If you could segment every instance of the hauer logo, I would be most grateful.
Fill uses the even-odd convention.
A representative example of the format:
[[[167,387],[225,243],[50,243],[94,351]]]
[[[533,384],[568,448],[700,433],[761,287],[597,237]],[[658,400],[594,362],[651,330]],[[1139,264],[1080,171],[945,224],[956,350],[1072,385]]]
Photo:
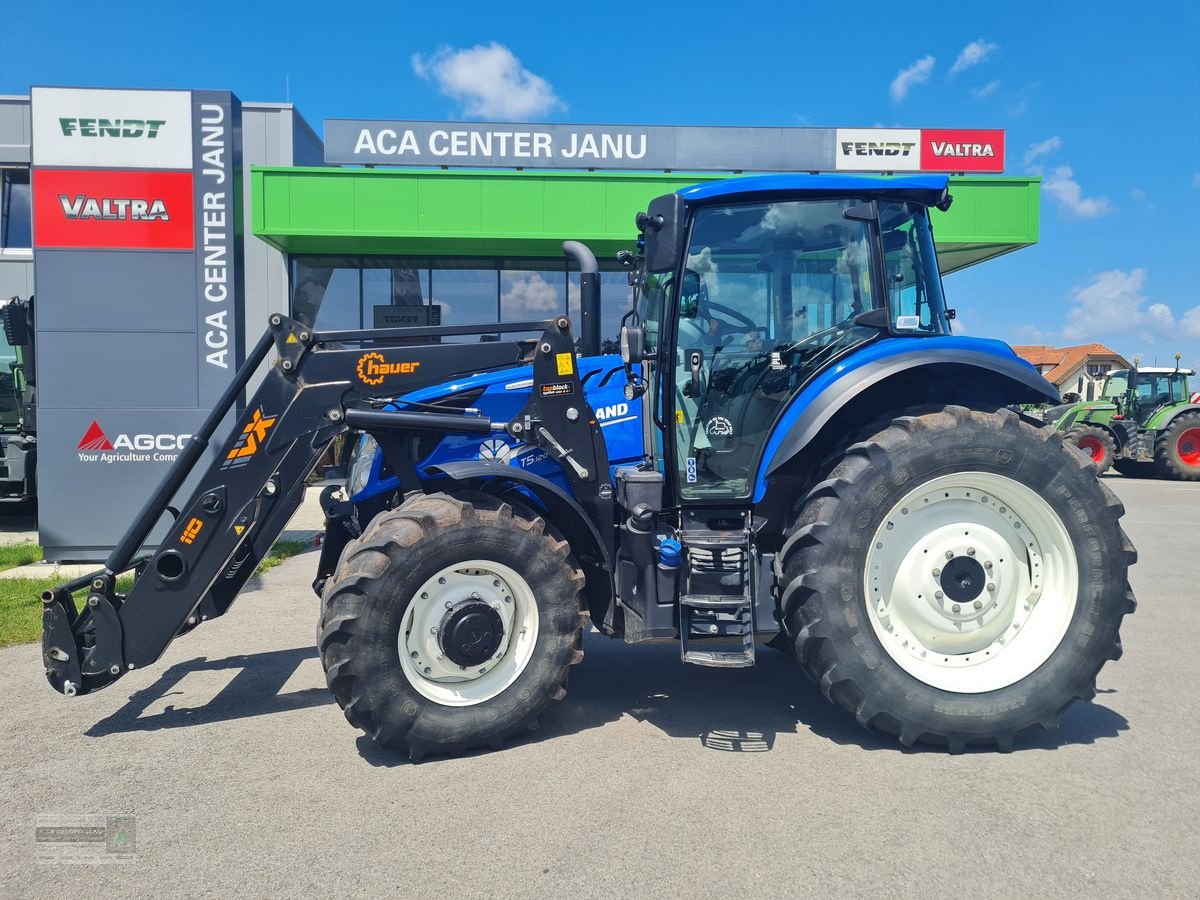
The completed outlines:
[[[420,365],[420,362],[405,362],[389,363],[381,353],[375,352],[369,352],[359,358],[356,368],[358,378],[364,383],[371,386],[381,385],[387,376],[401,374],[413,374]]]
[[[149,433],[114,433],[111,437],[106,433],[97,420],[93,420],[77,445],[77,454],[81,462],[173,462],[190,438],[191,434]]]
[[[59,193],[58,198],[65,216],[69,220],[94,219],[147,221],[171,221],[164,200],[158,199],[149,200],[128,198],[95,198],[79,194],[72,197]]]
[[[153,139],[157,137],[160,129],[167,121],[162,119],[108,118],[83,117],[79,118],[59,117],[58,121],[63,135],[69,137],[73,136],[103,138],[140,138]]]
[[[952,172],[1002,172],[1004,167],[1004,132],[1000,130],[924,129],[921,133],[921,169],[926,170]]]

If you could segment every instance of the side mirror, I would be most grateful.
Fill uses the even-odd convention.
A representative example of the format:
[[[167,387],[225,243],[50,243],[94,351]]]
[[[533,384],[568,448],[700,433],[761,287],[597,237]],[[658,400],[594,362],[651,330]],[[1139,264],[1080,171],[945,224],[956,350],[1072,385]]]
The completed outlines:
[[[23,346],[30,343],[29,330],[26,317],[26,304],[14,298],[5,305],[0,313],[3,319],[3,327],[6,338],[11,347]]]
[[[620,354],[624,363],[627,367],[642,362],[644,358],[645,332],[642,326],[622,326],[620,334]]]
[[[645,246],[645,264],[647,272],[660,273],[675,271],[684,254],[686,207],[681,195],[673,193],[659,197],[651,202],[646,213],[639,213],[636,220],[638,229],[642,233]]]

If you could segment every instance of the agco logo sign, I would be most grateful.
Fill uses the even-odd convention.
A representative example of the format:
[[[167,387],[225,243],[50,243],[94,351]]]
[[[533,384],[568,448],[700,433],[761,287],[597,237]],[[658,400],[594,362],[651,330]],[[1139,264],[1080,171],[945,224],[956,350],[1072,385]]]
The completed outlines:
[[[389,363],[381,353],[375,352],[368,352],[358,359],[356,370],[358,378],[366,385],[375,386],[382,384],[386,377],[391,375],[414,374],[421,362],[403,362]]]
[[[191,434],[151,433],[115,433],[111,438],[94,419],[77,445],[77,454],[81,462],[173,462],[190,438]]]

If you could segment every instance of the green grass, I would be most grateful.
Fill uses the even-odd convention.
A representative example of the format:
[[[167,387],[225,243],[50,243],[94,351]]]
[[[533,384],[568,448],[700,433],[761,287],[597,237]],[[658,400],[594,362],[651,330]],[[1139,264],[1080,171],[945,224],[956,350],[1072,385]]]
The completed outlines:
[[[41,637],[42,606],[40,598],[42,592],[62,582],[64,577],[37,579],[0,579],[0,648],[15,644],[39,641]],[[33,544],[21,544],[0,548],[0,569],[5,569],[42,559],[41,548]],[[256,575],[266,571],[308,548],[311,543],[304,541],[278,541],[256,570]],[[123,593],[129,590],[133,582],[132,576],[118,579],[117,592]],[[75,594],[77,606],[82,606],[87,590]]]
[[[33,542],[18,543],[0,546],[0,570],[5,570],[37,562],[43,559],[42,548]]]

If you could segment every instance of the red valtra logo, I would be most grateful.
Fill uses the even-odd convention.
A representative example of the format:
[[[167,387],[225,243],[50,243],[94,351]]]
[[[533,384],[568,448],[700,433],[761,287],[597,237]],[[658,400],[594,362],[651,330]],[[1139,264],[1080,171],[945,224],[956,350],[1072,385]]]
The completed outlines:
[[[920,166],[922,170],[940,172],[1003,172],[1004,166],[1005,134],[1003,130],[987,129],[921,129],[921,155]]]
[[[110,441],[97,421],[93,421],[76,448],[80,451],[114,451],[114,446]]]
[[[192,250],[195,246],[193,194],[193,175],[189,172],[36,169],[33,176],[34,243],[36,247],[57,248]]]

